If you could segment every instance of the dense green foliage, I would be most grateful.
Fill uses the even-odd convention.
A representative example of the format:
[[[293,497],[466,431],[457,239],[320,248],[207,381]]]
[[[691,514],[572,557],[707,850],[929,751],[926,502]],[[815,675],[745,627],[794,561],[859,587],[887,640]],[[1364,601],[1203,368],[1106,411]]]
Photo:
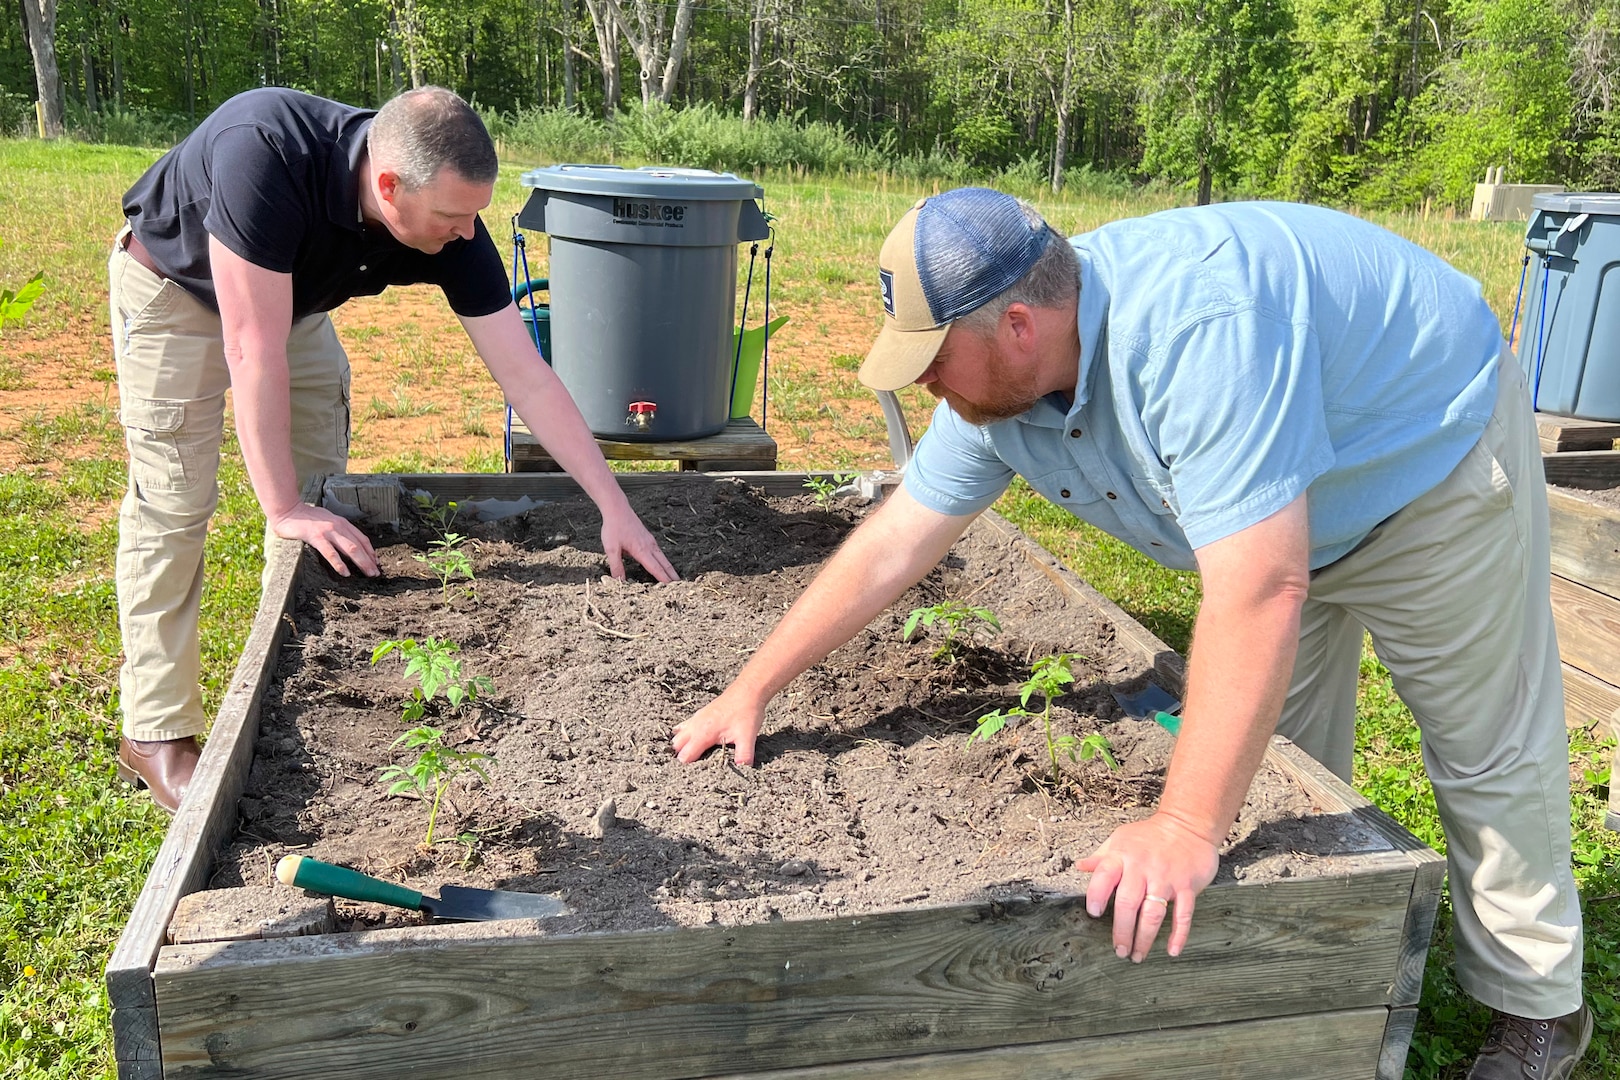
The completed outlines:
[[[1436,0],[1411,6],[1380,0],[730,0],[354,0],[25,0],[56,8],[55,47],[68,131],[93,140],[166,145],[228,96],[256,85],[288,85],[359,104],[374,104],[409,84],[439,82],[475,100],[507,143],[553,159],[629,158],[744,169],[787,165],[960,180],[1009,174],[1045,184],[1105,174],[1199,191],[1397,206],[1462,204],[1489,166],[1506,166],[1506,180],[1604,188],[1620,184],[1620,111],[1613,99],[1620,0]],[[20,0],[0,0],[0,132],[32,129],[36,80]]]

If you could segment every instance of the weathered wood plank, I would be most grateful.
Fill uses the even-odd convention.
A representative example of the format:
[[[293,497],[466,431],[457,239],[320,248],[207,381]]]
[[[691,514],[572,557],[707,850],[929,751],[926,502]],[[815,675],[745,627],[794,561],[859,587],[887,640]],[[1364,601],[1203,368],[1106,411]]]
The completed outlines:
[[[1595,450],[1544,454],[1542,458],[1547,482],[1569,487],[1595,489],[1608,488],[1620,485],[1620,450]]]
[[[1381,1048],[1393,1058],[1387,1039],[1389,1009],[1369,1009],[1135,1033],[978,1051],[965,1051],[796,1069],[730,1074],[715,1080],[1143,1080],[1212,1080],[1234,1076],[1249,1080],[1368,1080],[1379,1065]]]
[[[1602,450],[1620,449],[1616,444],[1620,437],[1620,424],[1537,413],[1536,418],[1541,448],[1544,453],[1555,453],[1569,451]]]
[[[250,766],[263,689],[270,681],[280,644],[288,629],[287,616],[299,567],[302,544],[279,539],[269,545],[267,583],[239,663],[217,713],[187,795],[172,822],[106,968],[106,983],[113,1011],[114,1053],[118,1062],[155,1060],[159,1052],[151,973],[180,897],[205,886],[214,850],[236,827],[236,804]]]
[[[1415,868],[1412,891],[1402,935],[1398,974],[1392,992],[1392,1005],[1400,1006],[1416,1005],[1420,998],[1425,967],[1446,871],[1445,859],[1420,841],[1396,821],[1288,740],[1276,735],[1269,753],[1289,770],[1321,807],[1330,813],[1346,811],[1390,844],[1391,848],[1411,860]]]
[[[407,491],[417,489],[426,490],[441,499],[519,498],[526,495],[538,499],[561,498],[582,494],[578,484],[565,474],[528,473],[499,474],[489,473],[441,473],[437,474],[402,474],[398,477]],[[681,482],[722,482],[741,480],[775,497],[806,494],[805,482],[812,477],[830,479],[835,475],[828,472],[740,472],[680,473]],[[669,472],[617,472],[614,478],[625,491],[667,484],[677,478]]]
[[[1552,567],[1554,573],[1612,596],[1620,597],[1620,509],[1597,504],[1572,492],[1548,489]]]
[[[1588,727],[1598,731],[1620,736],[1620,687],[1603,682],[1566,663],[1562,667],[1565,696],[1565,714],[1567,727]]]
[[[1560,655],[1563,662],[1609,684],[1620,684],[1620,600],[1556,575],[1551,581],[1551,597]]]
[[[419,1074],[473,1078],[605,1075],[631,1080],[789,1067],[1026,1043],[1390,1004],[1414,876],[1410,863],[1332,877],[1214,886],[1202,895],[1189,946],[1176,960],[1158,950],[1140,966],[1114,957],[1109,919],[1090,920],[1081,897],[988,902],[836,920],[545,938],[529,923],[496,923],[165,948],[155,974],[167,1076],[252,1075],[263,1078],[340,1075],[357,1080],[397,1076],[403,1059]]]
[[[1411,1039],[1415,1029],[1418,1013],[1417,1008],[1398,1008],[1389,1010],[1375,1080],[1403,1080]]]
[[[715,435],[698,439],[651,442],[620,440],[597,436],[596,441],[606,459],[613,460],[671,460],[694,463],[725,462],[749,462],[739,467],[763,470],[774,470],[778,452],[777,443],[751,418],[731,419],[724,430]],[[512,472],[553,468],[556,464],[519,418],[514,417],[510,437],[510,458]]]
[[[250,885],[230,888],[200,890],[181,897],[169,927],[168,942],[173,945],[228,940],[247,940],[333,932],[336,928],[334,905],[330,897],[313,895],[285,888]]]

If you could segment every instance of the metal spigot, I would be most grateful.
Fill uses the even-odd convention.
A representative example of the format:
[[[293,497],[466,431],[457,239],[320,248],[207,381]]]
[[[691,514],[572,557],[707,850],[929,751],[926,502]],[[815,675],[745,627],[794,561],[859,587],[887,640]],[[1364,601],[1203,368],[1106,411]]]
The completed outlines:
[[[632,426],[641,431],[648,431],[656,415],[657,407],[656,403],[649,401],[637,401],[629,403],[628,412],[625,421],[626,426]]]

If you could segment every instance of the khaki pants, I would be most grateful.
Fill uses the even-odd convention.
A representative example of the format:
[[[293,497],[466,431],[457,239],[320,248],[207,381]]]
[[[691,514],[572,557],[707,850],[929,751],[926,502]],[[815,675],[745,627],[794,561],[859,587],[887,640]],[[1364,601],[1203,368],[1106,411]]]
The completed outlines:
[[[1312,575],[1293,681],[1278,730],[1345,779],[1350,776],[1355,735],[1356,689],[1364,627],[1420,727],[1423,756],[1446,835],[1449,879],[1455,913],[1457,978],[1466,991],[1492,1008],[1537,1019],[1574,1012],[1581,1002],[1582,929],[1578,897],[1571,870],[1570,799],[1561,671],[1551,612],[1547,497],[1536,428],[1523,374],[1509,355],[1499,365],[1499,401],[1480,441],[1443,483],[1384,522],[1355,551]]]
[[[124,657],[120,678],[123,735],[137,739],[170,739],[203,733],[206,727],[201,698],[199,625],[205,535],[215,508],[226,391],[230,383],[219,315],[171,281],[158,277],[127,253],[128,228],[120,232],[109,261],[110,317],[129,463],[129,485],[120,510],[116,579]],[[296,319],[289,334],[292,451],[301,484],[317,473],[345,471],[349,422],[349,364],[327,314]]]

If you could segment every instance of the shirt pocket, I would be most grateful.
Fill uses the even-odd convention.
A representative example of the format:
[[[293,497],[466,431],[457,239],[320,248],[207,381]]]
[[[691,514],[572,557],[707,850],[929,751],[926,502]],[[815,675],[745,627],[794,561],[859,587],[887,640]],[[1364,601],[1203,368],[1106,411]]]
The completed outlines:
[[[1072,469],[1059,469],[1034,477],[1025,477],[1030,486],[1049,501],[1064,507],[1082,506],[1100,501],[1104,495],[1091,484],[1077,477]]]
[[[1142,504],[1152,513],[1159,516],[1177,517],[1179,513],[1179,503],[1173,485],[1167,481],[1131,473],[1130,480]]]

